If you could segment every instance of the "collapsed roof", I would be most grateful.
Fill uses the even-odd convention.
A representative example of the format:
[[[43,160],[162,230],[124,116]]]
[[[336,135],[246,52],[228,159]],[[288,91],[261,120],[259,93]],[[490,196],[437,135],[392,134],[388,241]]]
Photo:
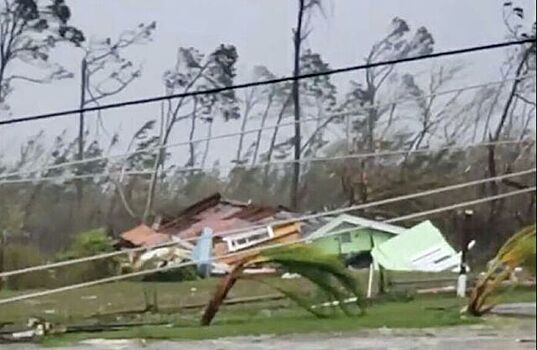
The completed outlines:
[[[277,207],[262,206],[250,203],[224,199],[218,192],[182,210],[173,218],[151,228],[145,225],[141,225],[121,234],[121,239],[130,245],[139,246],[149,246],[165,242],[175,238],[183,240],[189,240],[198,237],[205,227],[210,227],[216,234],[224,231],[245,228],[254,225],[268,224],[272,221],[292,218],[293,214],[287,209],[281,206]]]

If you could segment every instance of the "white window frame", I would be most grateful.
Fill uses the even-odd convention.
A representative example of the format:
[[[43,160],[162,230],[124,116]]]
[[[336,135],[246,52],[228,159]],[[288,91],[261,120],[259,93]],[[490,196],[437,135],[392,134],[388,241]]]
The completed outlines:
[[[263,242],[272,240],[275,237],[274,232],[271,226],[266,226],[268,227],[235,235],[225,237],[222,239],[226,242],[229,252],[235,252],[246,248],[251,247]],[[238,242],[244,240],[245,241],[240,243]]]

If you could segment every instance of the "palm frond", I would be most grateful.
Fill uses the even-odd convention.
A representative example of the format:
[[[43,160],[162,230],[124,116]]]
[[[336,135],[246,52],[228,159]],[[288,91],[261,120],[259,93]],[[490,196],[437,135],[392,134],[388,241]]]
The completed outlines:
[[[524,267],[528,269],[535,274],[536,239],[536,226],[532,225],[523,229],[517,233],[506,242],[499,251],[495,259],[512,268],[519,266]]]
[[[314,307],[314,301],[301,293],[292,290],[270,280],[247,277],[242,274],[245,268],[252,264],[261,265],[275,265],[287,272],[299,274],[313,284],[325,297],[325,301],[340,308],[345,315],[350,316],[364,314],[364,300],[357,279],[347,270],[342,262],[337,257],[324,254],[312,245],[297,244],[290,246],[267,250],[258,255],[253,255],[246,257],[236,265],[234,269],[225,277],[221,281],[206,308],[202,318],[202,325],[209,325],[215,316],[228,293],[239,278],[247,278],[267,285],[278,291],[303,308],[317,317],[325,318],[330,316],[329,310]],[[350,297],[356,301],[354,310],[351,304],[346,302]]]
[[[278,264],[283,269],[289,272],[298,274],[307,279],[327,295],[330,302],[337,301],[339,306],[346,315],[353,315],[345,301],[349,296],[357,298],[356,304],[360,314],[364,308],[363,300],[357,279],[347,270],[342,262],[336,256],[324,254],[313,246],[307,245],[295,245],[290,247],[276,249],[267,251],[263,255],[269,262]]]
[[[536,226],[532,225],[521,230],[508,239],[499,250],[496,256],[491,262],[486,273],[479,280],[473,290],[466,310],[473,315],[480,316],[493,309],[494,303],[488,302],[490,297],[497,292],[504,281],[508,279],[516,267],[523,267],[535,275],[536,245]]]

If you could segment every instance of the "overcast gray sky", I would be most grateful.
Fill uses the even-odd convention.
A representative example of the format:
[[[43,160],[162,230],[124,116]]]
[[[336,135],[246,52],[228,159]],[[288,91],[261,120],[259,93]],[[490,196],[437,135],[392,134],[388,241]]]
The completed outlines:
[[[174,64],[176,50],[180,46],[193,46],[206,53],[221,43],[235,44],[239,54],[239,81],[249,80],[244,72],[256,65],[263,64],[279,75],[287,75],[291,72],[292,58],[291,30],[294,25],[297,1],[288,0],[66,0],[72,10],[72,23],[82,29],[88,38],[116,37],[122,30],[131,28],[142,22],[157,21],[153,42],[130,50],[128,55],[133,61],[144,61],[143,76],[123,93],[114,97],[113,101],[131,99],[163,94],[161,73]],[[320,53],[333,68],[361,63],[373,43],[385,33],[392,18],[397,16],[406,20],[413,29],[423,25],[431,31],[435,39],[437,51],[497,42],[505,39],[505,28],[502,22],[502,0],[332,0],[327,2],[326,18],[316,17],[312,23],[314,28],[306,46]],[[78,102],[78,73],[75,78],[43,86],[19,84],[9,100],[12,117],[76,107]],[[55,135],[67,127],[74,136],[76,118],[63,117],[52,120],[0,128],[0,152],[9,155],[17,151],[16,138],[29,135],[43,128],[50,135]],[[498,66],[505,56],[502,50],[461,56],[456,59],[468,65],[461,84],[482,82],[499,79]],[[145,120],[158,115],[159,105],[147,105],[118,110],[105,111],[102,115],[109,130],[122,130],[126,133],[131,132]],[[75,73],[79,70],[80,52],[72,48],[59,50],[52,56]],[[528,15],[535,17],[535,1],[522,0]],[[436,62],[408,64],[408,69],[425,69]],[[337,79],[346,82],[353,78],[352,73]],[[89,121],[89,127],[94,129],[94,121]],[[231,124],[225,128],[233,128],[237,125]],[[221,128],[216,133],[227,132]],[[441,61],[446,64],[452,58]]]

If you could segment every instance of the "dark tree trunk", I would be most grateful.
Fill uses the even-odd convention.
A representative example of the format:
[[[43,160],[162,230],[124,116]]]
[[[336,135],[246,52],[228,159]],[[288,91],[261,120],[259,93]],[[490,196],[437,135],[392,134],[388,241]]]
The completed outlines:
[[[110,204],[106,215],[106,227],[107,231],[110,231],[115,232],[115,217],[116,219],[115,210],[116,206],[118,197],[119,195],[117,187],[113,192],[110,200]]]
[[[257,135],[254,152],[253,154],[252,165],[256,165],[259,150],[262,136],[263,129],[265,126],[268,115],[273,101],[273,94],[271,94],[270,96],[269,94],[267,105],[263,114],[261,122],[260,129],[257,134]]]
[[[289,96],[284,103],[280,112],[277,119],[276,126],[274,129],[271,139],[271,140],[267,154],[267,162],[271,161],[274,149],[276,143],[277,135],[279,131],[279,126],[285,114],[285,110],[286,110],[291,100],[291,96]]]
[[[4,58],[2,57],[0,64],[0,103],[1,101],[2,103],[5,98],[5,92],[1,87],[3,86],[5,71],[6,66],[4,60]],[[3,56],[3,52],[2,51],[2,56]]]
[[[490,135],[489,138],[491,143],[488,147],[488,174],[491,178],[497,176],[496,151],[496,146],[494,143],[499,141],[502,134],[503,128],[508,117],[513,103],[515,99],[517,88],[522,79],[516,79],[513,83],[507,100],[502,112],[499,123],[495,131],[494,135]],[[493,200],[490,205],[489,222],[492,228],[494,226],[496,215],[498,211],[498,200]],[[532,48],[527,48],[522,59],[517,68],[516,73],[516,77],[519,78],[522,74],[525,64],[529,57]],[[498,185],[494,180],[490,184],[491,195],[499,195],[499,189]]]
[[[197,117],[197,100],[195,97],[194,101],[192,114],[191,119],[191,126],[189,136],[189,155],[190,153],[189,159],[186,165],[188,167],[194,167],[196,161],[195,158],[196,158],[195,151],[195,144],[193,141],[195,133]]]
[[[279,131],[279,126],[285,114],[285,111],[290,103],[292,95],[289,96],[285,101],[281,109],[277,119],[276,126],[274,129],[268,151],[267,152],[267,159],[266,161],[267,165],[265,166],[263,183],[266,190],[268,183],[268,175],[270,168],[269,164],[272,158],[273,153],[276,142],[277,135]]]
[[[33,189],[23,210],[23,219],[22,221],[25,226],[28,221],[35,203],[44,186],[44,182],[40,182],[42,183],[36,184],[33,188]]]
[[[155,192],[157,185],[159,167],[160,168],[164,166],[165,154],[165,148],[174,126],[178,120],[177,115],[185,100],[184,96],[176,106],[173,111],[169,110],[168,118],[170,118],[166,126],[161,133],[160,147],[153,166],[153,173],[151,177],[148,192],[146,203],[142,220],[146,224],[153,206]],[[184,93],[188,92],[197,79],[196,77],[184,90]]]
[[[221,279],[220,283],[217,285],[216,290],[212,298],[205,308],[201,321],[202,326],[209,326],[216,315],[220,307],[227,296],[232,287],[234,286],[242,272],[247,261],[248,260],[243,260],[237,264],[231,272]]]
[[[212,133],[213,121],[208,121],[209,125],[208,126],[207,135],[206,139],[207,138],[203,156],[201,163],[201,167],[202,169],[205,168],[206,163],[208,156],[210,147],[210,143],[212,135]]]
[[[249,115],[251,111],[254,106],[253,98],[254,90],[251,90],[249,95],[246,95],[246,104],[242,122],[241,125],[241,133],[239,136],[239,140],[237,149],[236,160],[238,164],[241,164],[242,153],[245,135],[244,133],[246,129],[246,126],[248,121]]]

